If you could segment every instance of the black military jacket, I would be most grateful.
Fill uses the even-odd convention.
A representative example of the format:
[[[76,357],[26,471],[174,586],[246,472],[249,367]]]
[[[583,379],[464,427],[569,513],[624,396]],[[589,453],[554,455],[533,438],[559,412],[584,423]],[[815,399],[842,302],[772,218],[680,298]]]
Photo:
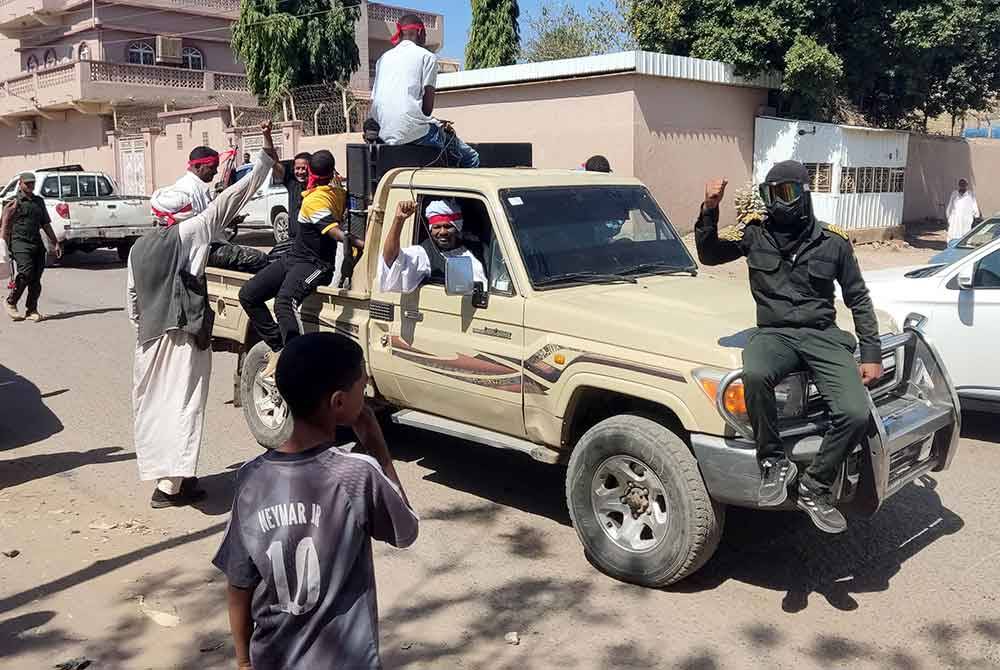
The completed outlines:
[[[12,232],[12,245],[18,248],[22,247],[37,248],[43,247],[42,230],[45,224],[51,222],[44,200],[35,194],[29,195],[19,191],[15,197],[13,207],[9,222]]]
[[[791,257],[784,257],[766,226],[766,220],[749,222],[742,230],[727,229],[720,235],[718,231],[719,209],[703,209],[695,225],[696,244],[700,262],[706,265],[719,265],[746,255],[749,268],[751,291],[757,306],[757,319],[759,327],[804,327],[824,329],[836,324],[834,280],[840,283],[845,303],[853,313],[856,333],[860,344],[862,362],[869,363],[881,362],[881,349],[875,312],[848,237],[841,229],[814,221],[811,231]]]

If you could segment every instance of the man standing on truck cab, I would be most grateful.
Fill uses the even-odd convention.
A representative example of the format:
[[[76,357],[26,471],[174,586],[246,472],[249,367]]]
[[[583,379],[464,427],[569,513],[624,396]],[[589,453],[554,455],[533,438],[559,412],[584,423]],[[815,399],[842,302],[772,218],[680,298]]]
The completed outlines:
[[[830,411],[830,426],[812,463],[799,479],[797,503],[825,533],[839,533],[846,529],[846,520],[835,507],[833,487],[841,467],[854,447],[864,438],[870,416],[866,387],[882,376],[882,357],[875,313],[848,236],[835,226],[818,223],[813,214],[807,169],[799,162],[787,161],[775,165],[759,188],[767,211],[764,220],[718,234],[719,205],[725,190],[726,181],[709,182],[695,231],[699,260],[707,265],[719,265],[746,255],[750,273],[750,287],[757,306],[758,328],[743,351],[745,397],[762,471],[758,503],[764,507],[781,505],[787,498],[787,487],[796,480],[797,468],[787,457],[780,436],[774,387],[791,373],[808,369]],[[836,326],[834,280],[840,283],[846,304],[852,311],[861,354],[860,369],[854,358],[856,338]]]
[[[52,229],[51,222],[44,200],[33,192],[36,180],[34,173],[26,172],[21,174],[17,195],[4,207],[0,223],[0,235],[6,242],[16,266],[16,273],[11,291],[5,302],[5,308],[12,321],[22,321],[17,305],[23,293],[27,290],[26,309],[26,318],[37,323],[43,318],[38,309],[38,301],[42,290],[41,279],[44,270],[47,253],[41,235],[43,230],[50,241],[57,257],[62,258],[62,246]]]
[[[298,219],[299,230],[290,250],[280,259],[258,273],[241,288],[238,297],[256,332],[271,348],[262,376],[267,379],[273,378],[281,349],[292,339],[300,334],[296,308],[321,285],[330,284],[335,267],[338,243],[348,243],[353,248],[363,249],[363,242],[344,233],[340,227],[346,207],[346,190],[335,185],[335,161],[331,152],[322,150],[313,154],[310,159],[308,188],[304,193]],[[273,298],[277,324],[265,303]]]
[[[372,97],[372,116],[380,127],[379,136],[388,145],[410,144],[433,147],[446,152],[450,163],[463,168],[479,168],[479,154],[460,139],[449,122],[439,120],[433,117],[438,64],[436,55],[424,48],[426,41],[426,30],[422,19],[413,13],[399,18],[396,35],[391,39],[396,46],[378,59]]]
[[[461,237],[464,223],[460,207],[455,201],[435,200],[426,207],[425,214],[430,231],[430,238],[419,245],[401,248],[400,239],[404,222],[416,212],[416,203],[402,200],[398,205],[393,221],[385,240],[378,270],[378,285],[381,292],[394,292],[409,293],[417,289],[423,281],[433,276],[444,277],[446,257],[467,257],[472,260],[474,281],[486,287],[487,281],[482,263],[462,243]]]
[[[129,259],[126,309],[137,331],[133,378],[134,438],[140,477],[144,481],[157,481],[150,504],[154,509],[189,504],[204,496],[194,477],[200,450],[211,369],[211,333],[214,315],[207,300],[205,274],[210,245],[226,223],[241,210],[270,175],[277,156],[273,146],[270,121],[262,124],[264,147],[250,174],[223,191],[202,213],[146,234],[132,248]]]

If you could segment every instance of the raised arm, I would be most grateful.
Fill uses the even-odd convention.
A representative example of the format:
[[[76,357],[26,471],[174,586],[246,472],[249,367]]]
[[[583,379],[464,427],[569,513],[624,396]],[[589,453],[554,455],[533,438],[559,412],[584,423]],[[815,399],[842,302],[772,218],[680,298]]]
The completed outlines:
[[[719,205],[724,195],[727,181],[723,180],[715,180],[706,185],[705,199],[702,205],[698,220],[695,225],[695,237],[699,261],[706,265],[717,265],[726,263],[741,257],[743,252],[739,239],[721,239],[718,233]]]
[[[400,239],[403,225],[407,219],[415,213],[416,209],[416,203],[412,201],[401,201],[398,205],[391,225],[383,246],[383,259],[387,267],[392,267],[399,255],[401,246]]]

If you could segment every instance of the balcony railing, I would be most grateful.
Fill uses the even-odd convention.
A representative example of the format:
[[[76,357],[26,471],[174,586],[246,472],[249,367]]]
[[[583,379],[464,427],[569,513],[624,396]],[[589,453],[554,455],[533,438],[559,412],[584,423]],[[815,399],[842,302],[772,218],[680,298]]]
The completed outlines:
[[[368,3],[368,13],[369,19],[382,20],[392,23],[396,22],[406,14],[415,14],[421,18],[428,30],[436,30],[438,27],[438,15],[427,14],[403,8],[375,3]]]
[[[9,79],[0,86],[0,114],[21,114],[39,109],[67,107],[76,102],[119,103],[124,99],[161,104],[165,95],[185,104],[197,103],[208,104],[225,100],[242,104],[252,104],[253,100],[248,91],[246,76],[242,74],[192,70],[179,68],[93,61],[78,61],[41,70]]]

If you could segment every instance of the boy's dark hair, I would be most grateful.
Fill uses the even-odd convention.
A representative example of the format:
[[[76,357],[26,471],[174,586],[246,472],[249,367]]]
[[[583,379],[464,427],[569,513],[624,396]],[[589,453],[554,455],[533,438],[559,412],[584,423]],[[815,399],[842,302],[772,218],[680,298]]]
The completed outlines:
[[[595,172],[610,173],[611,171],[610,165],[608,159],[602,155],[594,155],[585,162],[585,170]]]
[[[300,152],[299,154],[295,155],[293,160],[302,160],[311,161],[312,154],[308,152]]]
[[[327,150],[321,150],[312,154],[310,158],[310,170],[316,176],[322,178],[332,178],[335,171],[335,159],[331,152]]]
[[[219,156],[218,152],[206,146],[197,146],[189,153],[189,160],[195,160]]]
[[[345,336],[335,333],[325,332],[300,335],[287,344],[281,353],[275,376],[276,385],[294,418],[307,419],[337,391],[346,391],[357,382],[363,371],[363,350],[357,343]]]

